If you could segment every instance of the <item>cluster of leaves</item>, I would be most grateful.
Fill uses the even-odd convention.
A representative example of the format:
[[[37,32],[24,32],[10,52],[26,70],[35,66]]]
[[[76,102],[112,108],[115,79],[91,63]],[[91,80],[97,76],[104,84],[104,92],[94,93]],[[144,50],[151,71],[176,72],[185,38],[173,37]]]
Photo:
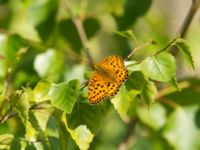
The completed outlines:
[[[129,78],[121,88],[118,94],[109,101],[104,102],[94,106],[89,104],[87,98],[87,88],[82,88],[83,82],[83,75],[87,68],[80,61],[80,57],[82,53],[82,44],[78,33],[76,27],[73,23],[72,19],[77,16],[83,18],[83,25],[88,39],[97,37],[97,31],[101,32],[105,16],[98,18],[95,15],[101,12],[109,12],[108,18],[112,18],[117,26],[119,30],[123,30],[132,25],[141,16],[147,11],[151,4],[151,0],[146,1],[142,0],[121,0],[117,3],[112,0],[95,2],[86,0],[70,2],[67,7],[62,3],[52,0],[35,1],[29,0],[22,1],[4,1],[4,6],[12,10],[7,14],[13,17],[4,19],[0,25],[6,32],[0,33],[0,134],[0,149],[80,149],[85,150],[90,148],[94,149],[100,145],[99,133],[106,131],[106,125],[113,121],[106,122],[105,119],[108,114],[109,110],[115,110],[123,121],[124,127],[127,123],[131,123],[135,118],[139,120],[140,126],[135,132],[138,137],[134,148],[156,147],[157,146],[166,148],[183,149],[195,149],[199,147],[198,139],[200,135],[198,128],[200,128],[199,119],[200,111],[196,104],[199,102],[198,98],[200,94],[198,91],[191,89],[192,85],[199,86],[199,80],[187,80],[187,83],[178,85],[176,78],[176,62],[174,57],[169,52],[170,48],[176,46],[180,51],[187,62],[194,68],[194,62],[188,45],[185,40],[177,37],[171,41],[162,49],[138,61],[127,60],[125,64],[129,71]],[[128,52],[127,47],[131,47],[127,43],[136,39],[132,32],[128,31],[118,31],[114,32],[125,38],[118,39],[114,38],[119,45],[124,51],[114,53],[126,57]],[[163,96],[157,85],[164,86],[160,83],[165,83],[169,84],[169,91],[164,95],[167,100],[163,101],[172,107],[169,108],[159,103],[152,105],[154,100],[158,100]],[[136,133],[148,129],[148,137],[140,138],[141,134]],[[116,129],[111,127],[112,133],[106,132],[106,137],[113,136]],[[185,128],[182,128],[182,123],[187,128],[193,131],[187,131],[187,138],[185,135]],[[152,111],[151,114],[143,104],[150,107]],[[178,105],[189,106],[190,103],[192,107],[181,107]],[[66,13],[66,8],[70,8],[70,12]],[[187,87],[180,92],[181,87]],[[192,102],[187,101],[192,97]],[[151,142],[160,144],[150,144]],[[174,100],[174,103],[168,99]],[[105,129],[101,129],[102,125]]]

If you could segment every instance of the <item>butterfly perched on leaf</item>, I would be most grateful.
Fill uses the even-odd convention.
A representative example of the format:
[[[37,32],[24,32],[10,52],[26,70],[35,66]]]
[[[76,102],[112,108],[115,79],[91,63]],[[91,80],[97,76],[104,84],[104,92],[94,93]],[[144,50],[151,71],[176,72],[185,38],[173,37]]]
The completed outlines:
[[[109,56],[108,56],[101,61],[93,67],[95,68],[93,73],[89,82],[88,89],[88,98],[90,103],[92,104],[96,104],[105,99],[112,97],[117,94],[121,86],[128,77],[128,70],[125,68],[123,59],[121,57],[113,55]]]

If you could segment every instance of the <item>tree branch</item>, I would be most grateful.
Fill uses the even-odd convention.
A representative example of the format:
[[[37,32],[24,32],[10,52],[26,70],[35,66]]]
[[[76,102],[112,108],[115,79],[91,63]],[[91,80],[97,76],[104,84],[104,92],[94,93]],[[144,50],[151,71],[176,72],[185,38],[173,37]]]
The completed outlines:
[[[94,64],[93,60],[89,51],[88,44],[88,39],[85,31],[83,25],[82,20],[80,16],[74,16],[68,4],[68,1],[66,0],[62,0],[63,5],[69,14],[70,18],[71,16],[72,21],[74,24],[79,35],[83,48],[84,51],[89,61],[89,65],[94,69]]]
[[[6,122],[8,120],[18,115],[18,112],[11,110],[9,110],[5,115],[4,117],[0,118],[0,124],[2,124]],[[49,100],[45,100],[47,101],[43,101],[38,103],[33,104],[29,109],[29,111],[34,110],[42,109],[46,109],[48,108],[40,107],[44,104],[48,104],[51,102]]]
[[[186,17],[185,18],[179,33],[180,33],[180,37],[182,38],[185,37],[186,33],[187,32],[189,27],[191,23],[193,18],[195,15],[197,11],[200,6],[200,0],[193,0],[192,6],[190,8],[189,12],[188,12]],[[171,52],[175,57],[178,53],[178,49],[175,47],[173,47],[171,51]]]

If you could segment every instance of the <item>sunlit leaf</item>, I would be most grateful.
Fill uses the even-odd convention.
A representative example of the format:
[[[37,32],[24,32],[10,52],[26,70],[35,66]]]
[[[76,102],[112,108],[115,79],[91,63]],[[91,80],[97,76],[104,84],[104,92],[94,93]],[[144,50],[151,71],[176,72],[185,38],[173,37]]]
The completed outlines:
[[[70,83],[66,83],[54,84],[50,87],[50,89],[48,93],[49,98],[51,101],[53,106],[54,106],[60,109],[69,114],[71,113],[74,106],[77,100],[79,92],[80,85],[78,80],[72,80],[68,82]]]
[[[29,22],[35,26],[45,21],[51,14],[53,12],[55,13],[56,8],[57,4],[57,1],[51,0],[43,0],[42,2],[40,1],[29,1],[29,6],[27,10],[27,18]]]
[[[50,104],[40,104],[38,107],[38,109],[32,110],[32,112],[35,118],[35,120],[32,120],[37,122],[34,124],[37,124],[39,128],[43,131],[46,131],[47,124],[51,115],[52,115],[52,113],[54,110]]]
[[[30,94],[32,90],[29,88],[27,88],[22,94],[19,99],[16,100],[16,104],[15,107],[17,111],[19,114],[19,115],[23,122],[26,122],[28,118],[28,116],[30,105],[29,101],[34,98],[31,96],[34,96]]]
[[[194,117],[195,113],[198,108],[199,107],[194,106],[193,107],[183,108],[185,109],[180,108],[177,108],[169,117],[166,125],[162,133],[163,133],[164,136],[173,147],[178,150],[179,149],[183,150],[194,149],[199,149],[200,145],[199,141],[200,135],[200,130],[195,126]]]
[[[150,78],[155,80],[160,81],[166,82],[171,80],[175,73],[175,60],[173,56],[165,52],[163,52],[155,56],[151,56],[146,58],[142,63],[142,70],[144,74]]]
[[[153,104],[150,108],[150,109],[145,108],[147,107],[139,107],[137,108],[137,112],[138,116],[143,123],[151,127],[156,130],[159,130],[160,129],[165,125],[166,121],[166,111],[164,107],[160,104],[158,103]]]
[[[48,100],[48,94],[49,88],[51,85],[52,84],[48,81],[45,80],[38,82],[34,89],[34,98],[35,102],[40,102]]]
[[[190,49],[189,45],[187,43],[184,39],[179,39],[175,44],[181,52],[182,53],[184,57],[187,61],[192,67],[194,69],[195,69],[194,62]]]
[[[146,79],[146,81],[144,85],[143,84],[142,93],[142,97],[145,101],[148,106],[152,104],[154,101],[154,99],[157,93],[157,90],[153,82]]]
[[[11,146],[9,146],[14,137],[12,134],[0,134],[0,149],[7,149]]]
[[[141,91],[134,90],[128,91],[125,86],[122,86],[120,89],[119,93],[113,98],[111,100],[112,104],[113,102],[114,107],[118,112],[121,118],[124,120],[128,119],[128,117],[127,113],[131,105],[131,103],[133,103],[135,96],[139,94],[140,92]]]
[[[52,49],[50,49],[45,52],[37,55],[34,62],[34,68],[41,78],[42,77],[49,77],[51,79],[57,79],[59,76],[63,71],[64,64],[63,57],[61,54]]]
[[[78,145],[81,150],[86,150],[88,149],[90,144],[92,141],[94,136],[91,132],[87,127],[86,125],[81,125],[77,127],[74,129],[73,130],[68,127],[67,120],[65,114],[64,116],[63,114],[62,119],[64,122],[67,129],[71,135],[71,136],[75,141],[77,145]]]

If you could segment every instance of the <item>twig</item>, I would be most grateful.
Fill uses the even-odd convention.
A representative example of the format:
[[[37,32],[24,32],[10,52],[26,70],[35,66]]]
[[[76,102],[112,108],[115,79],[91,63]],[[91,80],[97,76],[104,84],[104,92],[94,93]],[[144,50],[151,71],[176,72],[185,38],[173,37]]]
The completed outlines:
[[[181,108],[177,103],[167,98],[164,97],[159,101],[162,102],[170,106],[175,109],[180,108]]]
[[[134,48],[128,56],[127,56],[126,60],[131,58],[136,51],[145,47],[151,44],[156,44],[156,42],[152,40],[148,41],[144,44]]]
[[[9,110],[4,117],[0,118],[0,124],[2,124],[11,118],[12,118],[18,115],[18,112],[11,110]],[[41,109],[46,109],[48,108],[40,107],[42,104],[49,104],[50,102],[48,99],[47,101],[43,101],[32,105],[29,109],[29,111],[31,110],[35,110],[38,109],[36,110]]]
[[[120,144],[118,148],[118,150],[126,150],[131,137],[132,133],[135,128],[136,125],[138,121],[138,118],[134,118],[128,123],[127,127],[128,125],[127,129],[128,128],[126,132],[126,133],[125,137],[124,137],[122,142]]]
[[[173,87],[168,87],[161,89],[158,93],[155,98],[155,100],[158,100],[163,97],[167,95],[176,91],[177,91],[177,89]],[[190,83],[188,81],[184,81],[180,83],[179,84],[179,88],[182,89],[186,88],[190,86]]]
[[[13,117],[18,115],[18,113],[14,111],[12,111],[10,112],[4,116],[4,117],[0,119],[0,124],[2,124],[8,120],[9,119]]]
[[[86,54],[87,57],[89,61],[89,65],[94,69],[94,63],[89,51],[88,44],[88,39],[85,31],[83,26],[82,19],[78,16],[74,16],[68,4],[68,2],[69,1],[65,0],[66,1],[62,0],[63,6],[65,7],[71,18],[73,23],[74,23],[75,26],[79,35],[81,42],[83,46],[83,49]]]
[[[178,35],[168,43],[167,44],[166,46],[165,46],[154,55],[157,55],[169,48],[171,45],[172,47],[175,42],[176,44],[176,42],[180,37],[180,35]]]
[[[180,33],[180,37],[182,38],[185,37],[187,31],[191,23],[193,18],[197,11],[200,6],[200,0],[193,0],[192,6],[191,6],[189,11],[183,23],[179,33]],[[175,57],[178,53],[178,51],[177,47],[173,47],[171,50],[171,52]]]

